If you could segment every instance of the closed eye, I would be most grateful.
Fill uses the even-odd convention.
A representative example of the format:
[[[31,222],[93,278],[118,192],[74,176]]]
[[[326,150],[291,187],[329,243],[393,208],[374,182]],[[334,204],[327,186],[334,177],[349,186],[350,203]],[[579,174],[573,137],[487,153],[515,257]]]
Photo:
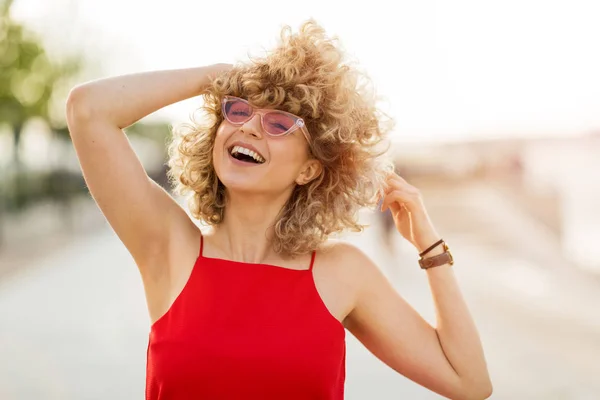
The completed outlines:
[[[285,126],[284,125],[275,123],[274,125],[273,123],[269,125],[273,127],[276,129],[281,131],[282,133],[288,130],[289,129]]]

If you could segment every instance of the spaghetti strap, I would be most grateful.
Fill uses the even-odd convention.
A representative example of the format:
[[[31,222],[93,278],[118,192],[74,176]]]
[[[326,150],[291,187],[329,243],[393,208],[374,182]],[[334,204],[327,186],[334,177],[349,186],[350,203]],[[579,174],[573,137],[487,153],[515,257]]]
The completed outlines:
[[[203,236],[201,232],[200,248],[199,255],[199,257],[202,257],[203,255]]]
[[[312,271],[313,267],[316,254],[316,250],[312,252],[311,261],[309,268],[309,271]]]

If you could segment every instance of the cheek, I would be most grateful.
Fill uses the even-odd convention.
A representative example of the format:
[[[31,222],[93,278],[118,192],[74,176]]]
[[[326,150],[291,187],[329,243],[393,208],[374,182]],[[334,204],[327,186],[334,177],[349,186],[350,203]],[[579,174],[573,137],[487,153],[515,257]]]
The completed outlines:
[[[222,142],[224,141],[226,136],[230,133],[228,127],[223,123],[221,123],[217,129],[215,138],[215,142],[221,141]]]
[[[217,130],[215,137],[214,144],[212,151],[213,167],[220,178],[221,172],[221,164],[222,164],[225,151],[224,147],[227,140],[231,134],[231,131],[226,128],[222,123]]]
[[[275,158],[286,161],[291,164],[303,164],[308,158],[308,153],[303,142],[294,137],[288,137],[281,140],[276,139],[271,141],[270,146],[269,146],[272,153],[272,158]]]
[[[213,152],[213,156],[219,155],[223,153],[223,149],[226,141],[228,137],[229,137],[231,133],[231,129],[229,129],[222,123],[218,128],[216,134],[214,144]]]
[[[307,159],[307,155],[302,148],[287,146],[270,146],[271,154],[271,164],[276,168],[274,169],[279,175],[292,176],[294,177],[299,173],[302,166]]]

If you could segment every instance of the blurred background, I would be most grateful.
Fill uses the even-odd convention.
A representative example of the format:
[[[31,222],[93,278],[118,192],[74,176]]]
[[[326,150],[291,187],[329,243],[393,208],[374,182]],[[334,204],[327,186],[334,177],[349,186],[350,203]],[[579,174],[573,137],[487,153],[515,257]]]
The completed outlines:
[[[181,0],[153,3],[130,0],[0,0],[0,399],[143,399],[146,349],[149,326],[141,282],[133,261],[87,193],[66,127],[63,108],[69,89],[78,83],[115,74],[241,61],[274,45],[283,23],[295,27],[312,16],[332,35],[338,35],[347,51],[370,74],[385,109],[396,121],[390,151],[402,176],[422,190],[428,210],[457,259],[455,270],[481,333],[494,386],[493,399],[600,399],[600,102],[599,3],[591,0],[418,1],[350,3],[307,0],[293,6],[273,1],[188,2]],[[363,211],[360,216],[370,227],[362,234],[346,234],[377,262],[399,291],[428,321],[436,322],[425,274],[418,268],[416,251],[396,234],[388,214]],[[441,398],[388,369],[348,334],[347,399],[436,399]],[[165,145],[171,126],[188,121],[199,100],[193,99],[159,111],[126,130],[149,175],[165,187]]]

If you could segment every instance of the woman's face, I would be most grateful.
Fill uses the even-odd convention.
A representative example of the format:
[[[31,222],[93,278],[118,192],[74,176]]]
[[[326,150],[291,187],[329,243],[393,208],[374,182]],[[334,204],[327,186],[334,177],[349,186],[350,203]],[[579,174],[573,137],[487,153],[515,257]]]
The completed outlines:
[[[217,130],[213,152],[213,163],[217,175],[226,188],[230,191],[272,195],[276,197],[286,194],[290,195],[296,184],[304,184],[315,178],[320,171],[320,163],[310,157],[308,143],[301,130],[297,129],[288,135],[280,137],[273,137],[264,132],[259,113],[255,113],[251,119],[241,125],[234,125],[224,119]],[[253,151],[250,155],[241,155],[248,150]],[[253,156],[258,162],[249,160]]]

